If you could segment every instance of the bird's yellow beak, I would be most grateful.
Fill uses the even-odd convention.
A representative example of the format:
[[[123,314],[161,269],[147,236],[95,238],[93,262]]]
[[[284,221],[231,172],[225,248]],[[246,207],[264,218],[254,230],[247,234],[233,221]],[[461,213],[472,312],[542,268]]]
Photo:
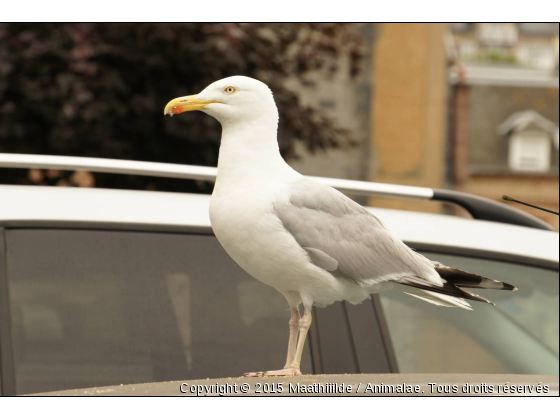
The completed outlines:
[[[197,99],[197,95],[190,95],[192,96],[179,97],[172,100],[167,104],[164,110],[164,115],[168,114],[172,116],[175,114],[179,114],[184,112],[204,109],[208,104],[215,103],[219,103],[216,101],[209,101],[205,100]]]

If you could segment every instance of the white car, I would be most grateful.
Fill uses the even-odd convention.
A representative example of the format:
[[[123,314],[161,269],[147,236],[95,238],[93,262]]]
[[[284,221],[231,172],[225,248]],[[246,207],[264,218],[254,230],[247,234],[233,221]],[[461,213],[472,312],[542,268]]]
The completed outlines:
[[[281,294],[250,277],[230,259],[212,234],[208,213],[208,195],[99,189],[0,185],[0,374],[2,395],[24,394],[108,385],[228,377],[284,363],[289,311]],[[470,312],[430,305],[402,294],[388,292],[356,306],[341,302],[316,311],[302,363],[304,374],[412,373],[509,374],[556,375],[548,378],[557,385],[559,365],[559,235],[530,215],[491,201],[455,192],[332,179],[317,179],[345,192],[448,201],[463,206],[479,220],[450,216],[371,208],[404,242],[433,260],[517,285],[518,292],[482,291],[497,307],[475,302]],[[0,167],[68,169],[211,180],[215,178],[216,168],[83,158],[0,154]]]

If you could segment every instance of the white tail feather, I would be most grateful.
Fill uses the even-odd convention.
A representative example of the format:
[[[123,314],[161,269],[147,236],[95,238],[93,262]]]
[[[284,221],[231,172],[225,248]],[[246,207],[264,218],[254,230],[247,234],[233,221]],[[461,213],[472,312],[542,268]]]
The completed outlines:
[[[425,301],[432,304],[439,306],[452,307],[456,307],[468,310],[472,310],[471,305],[465,300],[461,298],[445,295],[439,293],[417,289],[413,292],[406,291],[405,293],[411,296]]]

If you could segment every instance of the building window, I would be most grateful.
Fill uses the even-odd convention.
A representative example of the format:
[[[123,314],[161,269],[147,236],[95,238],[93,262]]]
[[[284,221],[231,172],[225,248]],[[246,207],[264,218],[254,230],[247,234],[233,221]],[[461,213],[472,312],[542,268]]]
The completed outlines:
[[[479,38],[482,43],[486,45],[499,46],[510,46],[516,43],[518,38],[518,32],[516,24],[512,23],[481,23],[479,26]]]
[[[465,61],[474,60],[477,58],[478,50],[477,51],[477,46],[474,42],[470,41],[466,41],[462,42],[459,47],[459,51],[461,59]]]

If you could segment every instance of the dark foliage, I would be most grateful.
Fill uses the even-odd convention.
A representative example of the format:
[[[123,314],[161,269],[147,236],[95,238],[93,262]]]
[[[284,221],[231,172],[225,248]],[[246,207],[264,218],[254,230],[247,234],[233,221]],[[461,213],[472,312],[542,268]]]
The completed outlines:
[[[313,71],[335,71],[339,57],[346,56],[350,59],[352,74],[357,73],[361,56],[360,38],[351,25],[337,24],[0,24],[0,152],[101,157],[216,166],[220,133],[219,123],[202,113],[184,114],[179,118],[163,118],[163,106],[174,97],[198,92],[214,80],[233,75],[244,75],[258,78],[271,86],[280,110],[281,125],[280,130],[281,149],[285,157],[294,157],[294,141],[302,141],[310,151],[343,146],[351,143],[348,133],[338,128],[318,110],[303,106],[297,95],[283,85],[289,77],[303,78]],[[204,188],[169,180],[95,174],[96,186],[180,190]],[[31,175],[27,171],[0,171],[0,182],[55,184],[73,183],[71,175],[52,171]]]

